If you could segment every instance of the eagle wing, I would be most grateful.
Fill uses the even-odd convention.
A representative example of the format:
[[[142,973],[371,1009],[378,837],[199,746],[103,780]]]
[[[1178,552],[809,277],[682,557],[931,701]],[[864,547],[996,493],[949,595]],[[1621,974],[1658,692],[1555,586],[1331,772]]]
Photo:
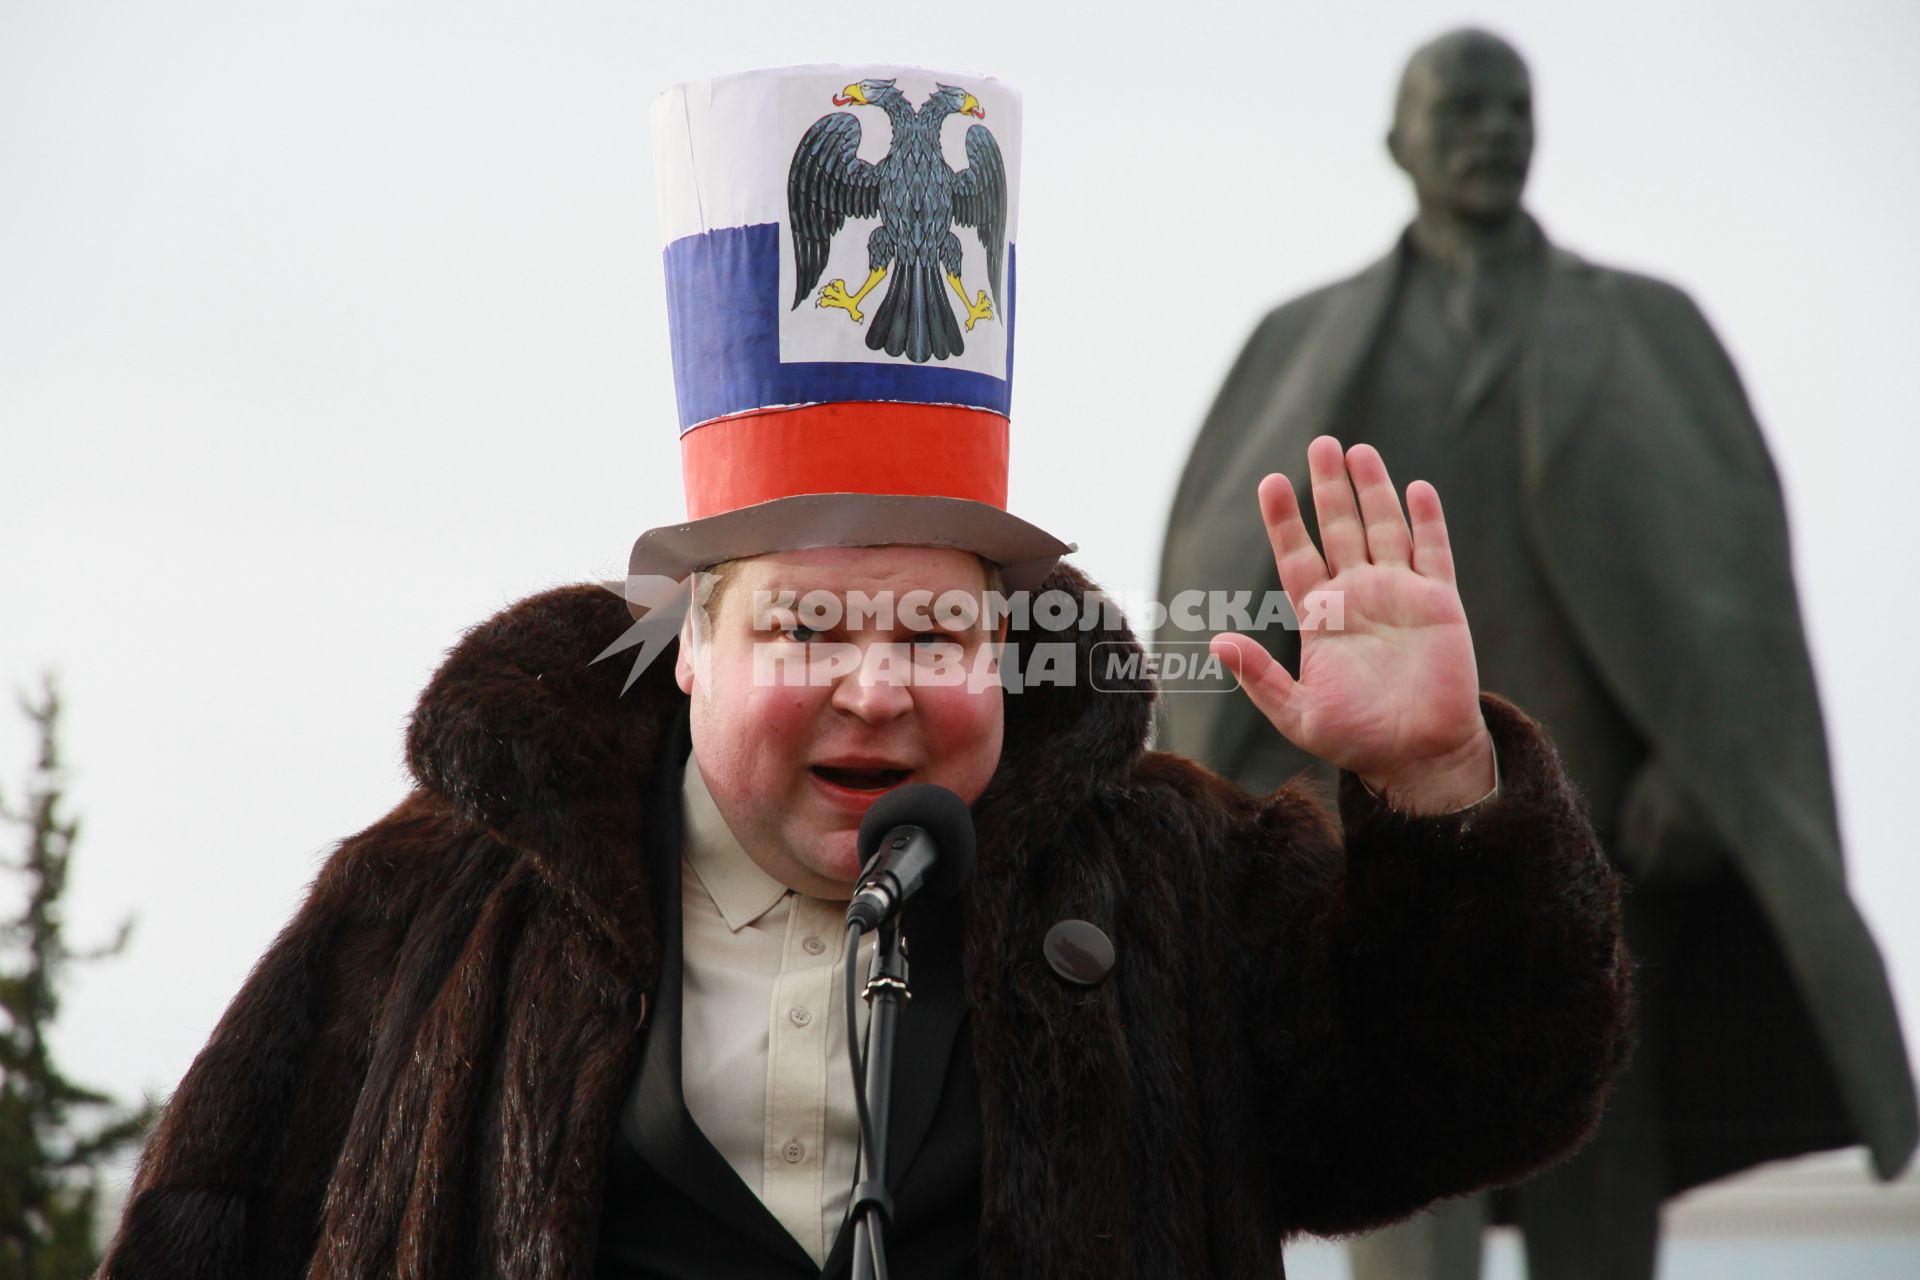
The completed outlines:
[[[984,125],[973,125],[965,134],[965,145],[969,168],[955,175],[952,202],[953,220],[960,225],[974,228],[987,255],[990,287],[996,309],[1000,309],[1007,212],[1006,170],[1000,149],[992,133]]]
[[[796,291],[792,306],[796,308],[818,283],[827,263],[832,239],[849,217],[876,217],[879,213],[880,179],[878,167],[857,157],[863,129],[853,113],[838,112],[826,115],[811,125],[798,144],[790,165],[788,188],[789,218],[794,245]]]

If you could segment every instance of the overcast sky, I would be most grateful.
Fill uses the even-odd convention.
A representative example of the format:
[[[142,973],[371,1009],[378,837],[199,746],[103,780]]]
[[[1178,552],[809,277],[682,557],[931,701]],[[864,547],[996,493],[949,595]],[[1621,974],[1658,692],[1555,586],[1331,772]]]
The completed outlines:
[[[1225,366],[1262,309],[1379,256],[1409,216],[1410,196],[1381,144],[1398,67],[1427,36],[1471,20],[1511,37],[1534,68],[1539,142],[1529,203],[1553,239],[1597,260],[1666,276],[1699,299],[1746,378],[1788,492],[1799,582],[1830,724],[1855,892],[1891,963],[1910,1038],[1920,1026],[1920,887],[1910,823],[1920,685],[1908,517],[1920,448],[1920,260],[1910,243],[1920,192],[1917,10],[1902,3],[1538,4],[1321,3],[1032,5],[83,3],[8,3],[0,19],[0,679],[15,689],[52,667],[65,687],[72,809],[86,818],[67,915],[80,943],[138,917],[128,955],[76,976],[56,1043],[73,1075],[127,1094],[170,1090],[335,840],[374,821],[405,793],[400,734],[417,691],[460,631],[511,600],[553,584],[621,573],[634,534],[682,513],[646,104],[670,82],[758,66],[880,60],[999,75],[1026,95],[1012,509],[1081,544],[1078,563],[1114,590],[1150,590],[1163,521],[1188,442]],[[15,796],[29,745],[19,717],[0,715],[0,782]]]

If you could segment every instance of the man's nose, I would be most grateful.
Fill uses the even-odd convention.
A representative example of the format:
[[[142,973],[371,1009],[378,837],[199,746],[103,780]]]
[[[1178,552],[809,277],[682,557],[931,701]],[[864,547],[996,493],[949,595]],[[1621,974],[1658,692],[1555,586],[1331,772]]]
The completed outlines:
[[[912,696],[909,682],[911,669],[910,655],[898,655],[879,645],[867,645],[861,651],[862,661],[857,669],[835,680],[831,702],[835,708],[872,724],[883,723],[906,713],[912,707]]]

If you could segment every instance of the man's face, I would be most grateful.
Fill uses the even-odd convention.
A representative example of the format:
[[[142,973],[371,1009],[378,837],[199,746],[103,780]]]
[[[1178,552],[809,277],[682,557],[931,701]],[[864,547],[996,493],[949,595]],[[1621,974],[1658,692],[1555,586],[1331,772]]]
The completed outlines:
[[[1493,39],[1470,39],[1430,52],[1409,67],[1388,141],[1393,158],[1413,181],[1423,208],[1435,208],[1469,219],[1498,221],[1517,212],[1529,168],[1533,144],[1530,80],[1524,64],[1510,48]]]
[[[861,819],[880,793],[906,782],[936,783],[971,803],[984,791],[1000,760],[1004,697],[997,681],[928,679],[929,663],[958,661],[966,671],[987,670],[1001,638],[976,607],[972,623],[939,608],[938,601],[980,600],[988,582],[978,557],[942,547],[819,548],[766,555],[731,565],[704,639],[696,639],[697,609],[683,632],[676,678],[690,698],[693,755],[722,815],[755,863],[789,887],[816,897],[847,898],[860,868],[856,840]],[[856,592],[869,601],[891,598],[889,626],[851,614]],[[839,601],[839,621],[816,627],[823,615],[784,601]],[[916,615],[913,604],[934,603]]]

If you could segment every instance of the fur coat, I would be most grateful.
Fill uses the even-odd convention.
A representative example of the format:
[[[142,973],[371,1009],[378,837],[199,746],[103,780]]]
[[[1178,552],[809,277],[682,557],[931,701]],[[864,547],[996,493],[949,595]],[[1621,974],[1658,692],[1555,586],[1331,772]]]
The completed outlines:
[[[1026,1277],[1275,1276],[1289,1233],[1345,1233],[1403,1215],[1435,1197],[1514,1179],[1571,1151],[1590,1131],[1630,1041],[1628,960],[1618,940],[1618,887],[1544,736],[1506,702],[1482,698],[1503,770],[1500,796],[1456,817],[1404,817],[1343,780],[1344,841],[1319,800],[1299,788],[1255,798],[1185,759],[1147,750],[1152,688],[1095,691],[1086,679],[1006,696],[1006,743],[999,772],[975,808],[980,856],[966,895],[964,964],[983,1125],[981,1274]],[[665,726],[684,706],[666,654],[623,695],[624,663],[591,661],[628,626],[624,601],[595,585],[527,598],[469,632],[426,688],[407,733],[414,792],[332,853],[295,917],[258,964],[169,1102],[145,1152],[102,1278],[230,1280],[592,1276],[607,1139],[637,1067],[659,963],[640,832]],[[1102,986],[1069,987],[1043,961],[1045,931],[1066,916],[1095,922],[1115,943],[1118,963]],[[1087,675],[1096,642],[1135,643],[1125,631],[1073,631]],[[1049,584],[1079,596],[1088,584],[1064,567]]]

